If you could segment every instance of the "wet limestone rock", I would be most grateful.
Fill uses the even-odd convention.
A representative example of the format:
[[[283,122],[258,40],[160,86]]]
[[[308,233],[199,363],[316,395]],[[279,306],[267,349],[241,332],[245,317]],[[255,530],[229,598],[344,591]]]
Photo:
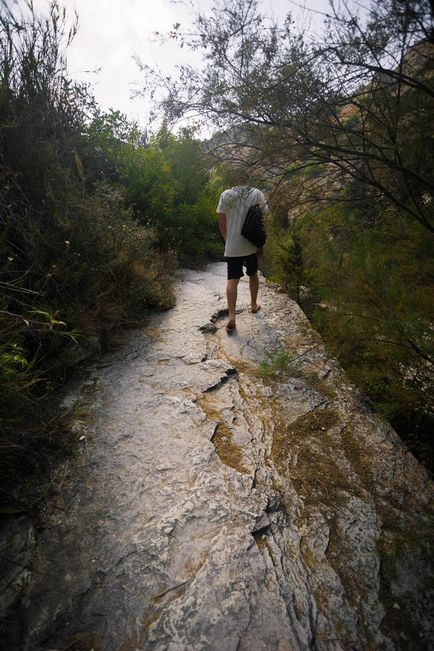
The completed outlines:
[[[63,510],[48,503],[46,528],[25,535],[33,542],[26,552],[26,585],[4,605],[1,638],[11,648],[147,649],[161,651],[277,651],[391,649],[429,649],[434,635],[432,592],[432,482],[387,423],[371,412],[334,359],[330,357],[296,304],[263,283],[261,290],[262,310],[253,316],[248,309],[248,284],[241,281],[236,333],[225,333],[224,265],[212,265],[205,272],[184,271],[180,275],[177,307],[169,312],[154,315],[144,330],[132,332],[124,349],[104,358],[92,372],[97,384],[92,389],[85,446],[62,489]]]

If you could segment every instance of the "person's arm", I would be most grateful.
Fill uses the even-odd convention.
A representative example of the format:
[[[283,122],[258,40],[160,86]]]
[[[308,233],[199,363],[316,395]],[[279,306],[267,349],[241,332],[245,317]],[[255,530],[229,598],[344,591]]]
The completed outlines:
[[[219,219],[219,229],[222,236],[225,242],[226,242],[227,236],[227,227],[226,214],[224,213],[218,213]]]

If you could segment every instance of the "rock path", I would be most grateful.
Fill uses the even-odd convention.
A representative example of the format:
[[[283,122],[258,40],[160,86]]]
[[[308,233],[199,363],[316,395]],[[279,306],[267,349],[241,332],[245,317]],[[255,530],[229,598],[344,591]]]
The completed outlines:
[[[15,557],[2,588],[2,638],[5,649],[37,649],[199,651],[275,651],[391,649],[430,649],[434,638],[432,571],[433,484],[387,423],[372,413],[310,326],[297,305],[268,285],[261,289],[262,310],[253,316],[248,310],[248,284],[240,282],[238,331],[229,337],[224,330],[224,265],[209,265],[207,272],[182,271],[176,308],[153,316],[144,330],[132,332],[123,349],[102,359],[92,372],[85,416],[77,416],[75,428],[86,422],[81,454],[46,509],[48,523],[40,531],[18,519],[13,538]]]

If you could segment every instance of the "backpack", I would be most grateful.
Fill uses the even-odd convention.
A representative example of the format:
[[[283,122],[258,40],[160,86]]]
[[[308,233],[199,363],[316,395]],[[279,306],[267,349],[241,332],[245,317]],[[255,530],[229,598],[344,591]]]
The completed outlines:
[[[266,235],[263,212],[259,204],[255,204],[248,209],[243,226],[241,230],[241,234],[259,249],[265,244],[266,239]]]

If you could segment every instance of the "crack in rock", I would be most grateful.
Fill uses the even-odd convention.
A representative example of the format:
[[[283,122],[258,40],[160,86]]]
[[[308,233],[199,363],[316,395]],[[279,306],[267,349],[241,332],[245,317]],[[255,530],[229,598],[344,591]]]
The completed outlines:
[[[209,334],[213,334],[217,332],[217,328],[213,322],[210,322],[203,325],[198,328],[201,332]]]
[[[238,373],[237,369],[233,368],[230,368],[225,371],[225,375],[221,377],[219,381],[203,390],[203,393],[208,393],[216,390],[223,386],[231,377],[237,377]]]

